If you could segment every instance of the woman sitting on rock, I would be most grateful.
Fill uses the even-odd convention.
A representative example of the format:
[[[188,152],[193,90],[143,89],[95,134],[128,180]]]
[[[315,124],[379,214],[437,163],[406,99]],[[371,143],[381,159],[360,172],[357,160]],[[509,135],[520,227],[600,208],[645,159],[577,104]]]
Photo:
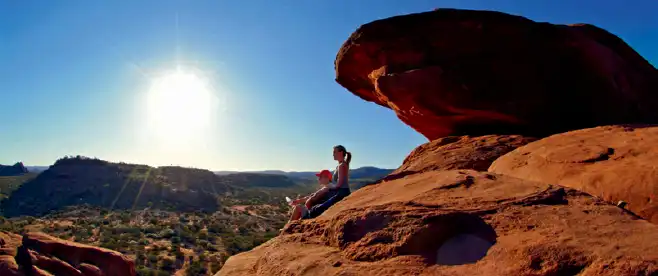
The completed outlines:
[[[296,220],[301,219],[314,218],[318,216],[330,207],[347,196],[351,194],[348,182],[349,172],[349,164],[351,160],[351,153],[346,151],[345,147],[341,145],[336,145],[333,150],[333,158],[339,163],[332,175],[326,170],[316,174],[320,183],[323,187],[314,194],[295,200],[291,203],[294,207],[290,220]],[[334,183],[329,182],[331,177]],[[307,204],[300,204],[305,201]]]

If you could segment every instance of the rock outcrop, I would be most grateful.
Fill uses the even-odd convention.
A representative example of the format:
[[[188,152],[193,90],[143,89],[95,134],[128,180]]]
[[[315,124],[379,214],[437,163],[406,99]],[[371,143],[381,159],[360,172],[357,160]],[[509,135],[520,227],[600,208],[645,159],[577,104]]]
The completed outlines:
[[[618,37],[591,25],[553,25],[495,12],[448,10],[437,11],[384,19],[361,26],[341,48],[336,61],[337,81],[359,97],[393,109],[401,120],[432,140],[414,150],[397,170],[380,182],[357,190],[315,219],[296,221],[287,225],[279,236],[252,250],[230,257],[217,275],[624,275],[658,275],[658,225],[641,218],[655,219],[652,193],[657,176],[652,169],[657,156],[658,127],[603,127],[570,132],[535,141],[531,137],[543,137],[557,133],[608,124],[658,122],[658,72]],[[610,204],[617,200],[628,201],[627,209]]]
[[[634,214],[611,204],[602,199],[571,188],[499,174],[456,169],[467,167],[483,170],[499,155],[501,160],[549,138],[534,143],[530,137],[489,135],[480,137],[447,137],[420,146],[411,153],[402,166],[385,181],[360,189],[313,220],[305,220],[288,224],[280,236],[250,251],[230,257],[218,275],[577,275],[643,275],[658,273],[658,255],[653,248],[658,245],[658,226],[643,220]]]
[[[651,222],[658,223],[658,167],[658,126],[609,126],[586,129],[554,135],[519,148],[496,160],[488,171],[546,183],[554,183],[573,188],[592,194],[612,203],[623,201],[628,203],[626,208]]]
[[[486,171],[495,159],[536,139],[517,135],[486,135],[477,137],[465,136],[453,136],[441,138],[424,144],[413,150],[406,158],[401,166],[386,177],[381,180],[386,181],[403,177],[407,175],[429,171],[442,170],[469,169],[480,171]]]
[[[11,166],[0,165],[0,176],[12,176],[21,175],[27,173],[28,171],[22,162],[18,162]]]
[[[334,206],[316,219],[297,222],[288,225],[280,236],[250,251],[230,257],[218,275],[576,275],[646,275],[658,272],[658,226],[640,219],[624,210],[572,189],[495,174],[463,170],[426,172],[362,188]]]
[[[15,260],[15,256],[18,248],[21,244],[21,236],[13,233],[5,232],[0,231],[0,275],[15,276],[23,275],[19,269],[18,265]]]
[[[0,232],[0,275],[28,276],[33,275],[46,275],[123,276],[136,275],[133,261],[118,252],[106,249],[67,241],[52,237],[42,233],[29,233],[22,236],[6,232]]]
[[[519,134],[538,137],[578,129],[613,124],[636,123],[658,123],[658,71],[617,36],[591,25],[557,25],[535,22],[525,18],[497,12],[439,9],[435,11],[387,18],[366,24],[357,29],[341,47],[335,62],[336,81],[357,96],[393,110],[401,120],[431,140],[450,135]]]

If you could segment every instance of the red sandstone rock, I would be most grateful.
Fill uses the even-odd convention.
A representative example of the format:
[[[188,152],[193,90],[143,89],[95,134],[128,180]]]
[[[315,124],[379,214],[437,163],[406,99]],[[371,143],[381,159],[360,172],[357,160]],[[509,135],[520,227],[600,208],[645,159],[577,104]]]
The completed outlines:
[[[17,276],[22,274],[19,270],[18,264],[15,262],[14,256],[16,253],[16,249],[21,243],[21,236],[8,232],[0,231],[0,275]]]
[[[101,269],[95,266],[88,264],[84,263],[79,266],[80,271],[85,275],[90,276],[104,276],[104,275]]]
[[[658,171],[656,167],[658,163],[658,126],[606,126],[569,132],[548,137],[519,148],[496,160],[489,169],[490,171],[526,179],[568,186],[598,196],[611,203],[616,203],[621,200],[628,203],[626,208],[651,222],[658,223],[658,204],[656,197],[658,193]]]
[[[646,275],[658,272],[658,226],[642,220],[620,208],[605,203],[579,191],[502,175],[464,170],[454,171],[433,171],[411,175],[405,178],[364,187],[338,203],[316,219],[288,224],[281,235],[250,251],[230,257],[217,275],[576,275]]]
[[[0,275],[13,276],[22,276],[22,274],[19,270],[18,264],[15,261],[13,256],[7,255],[0,255]]]
[[[85,245],[67,241],[52,237],[42,233],[29,233],[24,235],[22,243],[24,247],[31,249],[45,255],[54,256],[70,264],[77,265],[83,263],[87,263],[95,265],[103,271],[105,275],[112,276],[135,275],[134,262],[127,257],[115,251],[103,248]]]
[[[590,25],[553,25],[495,12],[439,10],[433,12],[390,18],[369,23],[358,29],[341,48],[336,61],[337,82],[362,98],[393,109],[400,119],[433,141],[418,147],[386,181],[359,189],[315,219],[294,222],[286,226],[281,235],[250,251],[230,257],[217,275],[643,275],[658,274],[658,226],[641,219],[634,214],[583,192],[554,184],[561,183],[579,188],[576,182],[591,177],[605,195],[620,195],[634,208],[643,204],[635,192],[653,190],[653,172],[648,171],[649,159],[655,160],[651,130],[606,128],[607,134],[589,130],[565,134],[564,146],[552,137],[525,145],[530,139],[519,136],[443,137],[448,135],[519,134],[538,136],[603,124],[637,122],[658,122],[658,72],[617,36]],[[526,177],[533,173],[540,182],[499,174],[454,169],[471,168],[481,170],[497,157],[519,146],[493,163],[492,169],[500,162],[504,172]],[[609,188],[613,181],[643,186],[638,189],[625,185]],[[608,168],[617,173],[614,177],[596,173]]]
[[[21,241],[22,237],[19,235],[10,232],[0,231],[0,255],[10,255],[12,256],[16,254],[16,248],[21,245]]]
[[[440,138],[419,146],[415,149],[407,156],[402,165],[388,176],[383,179],[383,181],[388,181],[412,174],[429,171],[438,170],[471,169],[479,171],[486,171],[493,161],[499,157],[536,139],[516,135],[487,135],[477,137],[463,136],[459,137],[455,136]]]
[[[23,236],[5,232],[0,232],[0,275],[14,275],[18,276],[33,275],[57,275],[112,276],[132,276],[136,275],[133,261],[118,252],[102,248],[84,245],[55,238],[42,233],[29,233]]]
[[[617,36],[591,25],[557,25],[535,22],[522,17],[491,11],[479,11],[440,9],[430,12],[400,16],[375,21],[359,27],[341,47],[335,62],[336,81],[359,97],[394,110],[401,120],[431,140],[450,135],[519,134],[540,137],[571,130],[610,124],[635,123],[658,123],[658,71]]]

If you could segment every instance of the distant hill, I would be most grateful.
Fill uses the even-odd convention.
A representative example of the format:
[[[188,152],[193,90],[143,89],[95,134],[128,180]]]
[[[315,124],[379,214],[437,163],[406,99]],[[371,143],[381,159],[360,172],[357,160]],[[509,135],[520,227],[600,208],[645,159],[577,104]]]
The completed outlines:
[[[229,196],[233,198],[231,202],[255,199],[264,202],[278,202],[283,194],[290,194],[307,191],[308,187],[300,186],[298,182],[284,175],[259,173],[233,173],[225,175],[218,175],[208,170],[167,166],[158,168],[136,164],[114,163],[97,159],[76,156],[59,159],[46,170],[38,174],[29,172],[30,178],[6,178],[7,193],[4,197],[12,195],[0,204],[3,214],[10,217],[23,215],[38,216],[70,206],[85,205],[116,209],[138,209],[147,207],[175,211],[216,211]],[[0,198],[5,194],[2,189],[3,181],[0,177]],[[271,188],[281,190],[272,192]]]
[[[30,172],[35,173],[39,173],[44,171],[48,169],[50,167],[48,166],[25,166],[29,173]]]
[[[248,172],[226,171],[216,171],[215,173],[219,175],[227,175],[240,173],[261,174],[280,175],[284,175],[296,179],[311,179],[315,178],[316,171],[293,171],[289,172],[278,170],[266,170],[264,171],[252,171]],[[389,174],[395,170],[391,169],[384,169],[371,166],[362,167],[350,170],[350,179],[378,179],[383,177]]]
[[[264,170],[260,171],[214,171],[215,174],[220,175],[241,174],[251,174],[272,175],[282,175],[291,177],[295,177],[299,175],[310,176],[314,176],[315,172],[289,172],[278,170]]]
[[[220,181],[218,176],[207,170],[173,167],[165,167],[155,168],[144,165],[115,163],[77,156],[58,160],[55,164],[32,180],[22,185],[0,204],[5,216],[32,215],[41,215],[68,206],[84,204],[117,209],[127,209],[148,207],[175,210],[191,211],[200,210],[213,211],[218,208],[217,197],[231,192],[231,188]]]
[[[28,171],[25,167],[22,162],[18,162],[11,166],[1,165],[0,166],[0,176],[15,176],[24,174],[28,172]]]
[[[286,172],[273,170],[256,172],[213,172],[201,169],[176,167],[151,167],[146,165],[117,163],[77,156],[59,159],[51,166],[39,174],[30,172],[29,177],[0,179],[0,199],[8,197],[0,203],[4,216],[16,216],[25,215],[38,216],[70,206],[85,205],[116,209],[138,209],[148,207],[176,211],[214,211],[221,207],[221,202],[232,202],[248,200],[263,202],[278,202],[285,195],[304,194],[316,188],[315,172]],[[350,185],[355,190],[388,174],[393,170],[372,167],[363,167],[351,170]],[[28,170],[20,162],[13,166],[3,166],[4,172],[26,174]]]
[[[297,188],[293,190],[304,194],[310,192],[317,188],[316,184],[317,182],[315,178],[316,171],[308,171],[288,172],[277,170],[268,170],[264,171],[239,172],[225,171],[214,172],[224,177],[228,176],[248,174],[249,175],[256,175],[283,176],[287,177],[292,183],[285,181],[268,182],[267,185],[259,185],[257,181],[243,181],[240,183],[250,183],[249,188]],[[366,166],[350,170],[350,188],[354,191],[379,180],[394,171],[393,169],[384,169],[371,166]],[[244,175],[243,177],[234,177],[237,179],[244,179]],[[298,188],[300,184],[304,188]],[[298,184],[295,186],[291,183]]]
[[[29,172],[24,174],[11,176],[0,176],[0,201],[8,197],[17,189],[23,184],[31,180],[37,176],[37,173],[31,173]]]
[[[219,176],[223,183],[239,187],[258,187],[281,188],[291,188],[299,184],[290,178],[284,175],[275,174],[257,173],[234,173],[221,176]]]
[[[225,175],[237,173],[239,172],[233,171],[214,171],[212,172],[216,174],[217,175],[221,175],[219,176]]]
[[[363,178],[372,179],[378,179],[388,175],[389,174],[395,170],[393,169],[384,169],[375,167],[367,166],[366,167],[362,167],[355,169],[350,170],[350,178],[359,179],[365,179]]]

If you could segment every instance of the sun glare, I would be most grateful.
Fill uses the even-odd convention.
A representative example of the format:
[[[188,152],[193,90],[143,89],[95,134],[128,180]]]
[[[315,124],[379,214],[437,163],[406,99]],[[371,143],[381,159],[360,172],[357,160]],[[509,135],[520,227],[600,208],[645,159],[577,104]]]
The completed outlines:
[[[149,121],[150,131],[155,132],[156,137],[165,142],[188,142],[196,136],[203,135],[210,126],[212,115],[213,102],[214,98],[207,81],[192,73],[183,72],[179,70],[173,73],[167,74],[154,79],[148,94],[148,100],[147,114]]]

